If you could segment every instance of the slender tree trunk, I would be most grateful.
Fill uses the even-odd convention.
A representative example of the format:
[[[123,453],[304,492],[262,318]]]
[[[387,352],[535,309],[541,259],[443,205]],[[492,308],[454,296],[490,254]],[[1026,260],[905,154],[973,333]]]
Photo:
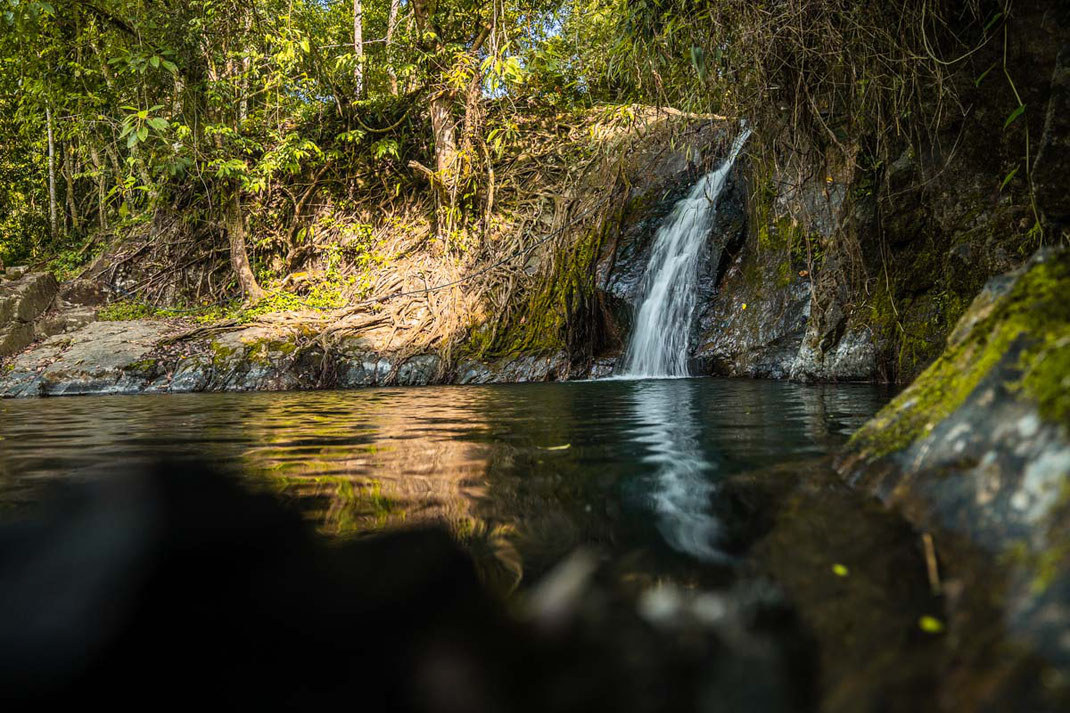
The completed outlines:
[[[399,9],[400,4],[400,0],[391,0],[389,11],[385,45],[385,50],[387,66],[387,70],[390,82],[390,90],[392,95],[397,96],[399,92],[398,89],[398,82],[391,54]]]
[[[73,161],[73,153],[69,141],[64,147],[64,156],[62,172],[66,183],[66,201],[72,229],[76,234],[80,229],[81,221],[75,197],[75,185]]]
[[[263,298],[264,292],[258,283],[252,271],[246,247],[246,234],[244,220],[241,205],[240,188],[235,188],[228,199],[225,208],[225,220],[229,243],[231,264],[243,293],[246,302],[256,302]]]
[[[95,171],[97,184],[98,218],[99,225],[102,230],[107,229],[107,221],[105,208],[106,202],[105,167],[96,148],[91,142],[89,146],[90,157],[93,163]]]
[[[362,0],[353,0],[354,23],[353,28],[353,42],[355,59],[354,76],[356,88],[356,95],[357,99],[362,98],[364,91],[364,65],[363,28],[362,29],[363,13],[363,4]]]
[[[248,48],[246,48],[241,64],[242,68],[242,74],[240,82],[239,118],[239,123],[243,123],[248,115],[249,72],[251,67],[251,60],[249,55]],[[251,29],[252,14],[245,15],[245,35],[247,36]]]
[[[55,152],[54,137],[51,108],[46,104],[46,114],[48,161],[49,202],[50,231],[52,239],[56,239],[58,233],[57,214],[57,200],[55,166]]]

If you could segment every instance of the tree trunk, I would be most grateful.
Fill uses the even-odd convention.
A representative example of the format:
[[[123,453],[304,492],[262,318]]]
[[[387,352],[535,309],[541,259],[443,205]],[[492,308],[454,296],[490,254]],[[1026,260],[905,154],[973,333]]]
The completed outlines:
[[[363,97],[364,81],[364,64],[363,31],[362,27],[363,13],[362,0],[353,0],[354,21],[353,30],[353,40],[355,60],[354,77],[356,88],[356,96],[358,100]]]
[[[387,70],[390,82],[390,90],[392,95],[396,96],[399,94],[397,77],[395,72],[391,55],[394,34],[399,10],[400,0],[391,0],[389,11],[386,35],[385,48]]]
[[[244,57],[241,61],[242,71],[240,82],[239,116],[238,117],[239,125],[245,122],[248,114],[249,73],[251,66],[251,61],[249,49],[247,47],[243,53]],[[245,16],[244,35],[242,41],[244,43],[251,30],[252,14],[250,13]]]
[[[225,208],[225,220],[229,243],[231,264],[243,293],[244,299],[247,303],[257,302],[264,297],[264,292],[256,280],[251,268],[246,247],[244,218],[241,207],[240,188],[235,188],[227,201]]]
[[[446,90],[441,90],[430,98],[430,116],[435,147],[436,169],[440,179],[444,182],[448,181],[456,161],[457,153],[456,126],[453,116],[451,105],[452,95]]]
[[[64,156],[62,172],[66,183],[66,199],[67,207],[71,223],[71,227],[76,235],[80,229],[81,223],[78,207],[75,196],[75,184],[73,162],[73,152],[68,141],[64,148]]]
[[[58,234],[57,217],[57,200],[55,166],[55,153],[54,136],[51,111],[50,106],[46,105],[47,144],[48,154],[49,207],[50,227],[51,236],[54,240]]]

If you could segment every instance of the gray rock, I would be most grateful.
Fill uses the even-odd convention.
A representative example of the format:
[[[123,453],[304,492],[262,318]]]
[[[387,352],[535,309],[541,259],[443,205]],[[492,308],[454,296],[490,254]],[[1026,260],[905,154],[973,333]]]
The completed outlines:
[[[89,307],[65,309],[45,314],[34,323],[33,328],[36,339],[43,340],[56,335],[77,330],[96,320],[97,309]]]
[[[1059,668],[1065,682],[1070,671],[1070,367],[1070,251],[1038,254],[1024,269],[995,280],[974,302],[955,329],[944,354],[907,389],[856,434],[838,466],[850,482],[903,509],[919,529],[935,533],[940,555],[950,577],[964,579],[966,587],[999,596],[1007,627],[1024,648]]]
[[[35,340],[34,324],[14,321],[7,323],[7,327],[0,327],[0,356],[15,354],[28,346]]]
[[[69,305],[89,307],[99,307],[107,302],[107,292],[103,284],[96,281],[84,279],[76,279],[65,283],[60,287],[59,294],[60,300]]]
[[[16,357],[5,374],[0,377],[0,396],[22,396],[37,393],[43,395],[63,395],[101,393],[132,393],[142,390],[146,384],[145,379],[136,375],[144,369],[144,361],[168,331],[167,325],[149,321],[127,322],[94,322],[70,334],[49,338],[38,348]]]
[[[48,309],[58,291],[58,283],[50,273],[32,273],[12,282],[0,283],[0,326],[15,319],[22,322],[31,322]]]
[[[433,383],[436,379],[441,363],[440,357],[433,354],[423,354],[411,358],[406,361],[398,368],[397,381],[398,385],[415,386],[423,386]]]

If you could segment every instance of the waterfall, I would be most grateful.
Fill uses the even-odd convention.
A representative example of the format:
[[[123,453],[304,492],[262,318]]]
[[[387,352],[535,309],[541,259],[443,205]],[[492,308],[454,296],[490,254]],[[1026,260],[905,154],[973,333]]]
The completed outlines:
[[[685,198],[679,201],[657,231],[649,262],[641,284],[639,308],[631,338],[623,362],[623,374],[634,377],[687,377],[690,333],[696,298],[700,256],[715,215],[718,199],[735,161],[751,131],[745,128],[733,143],[729,156],[720,166],[702,178]]]

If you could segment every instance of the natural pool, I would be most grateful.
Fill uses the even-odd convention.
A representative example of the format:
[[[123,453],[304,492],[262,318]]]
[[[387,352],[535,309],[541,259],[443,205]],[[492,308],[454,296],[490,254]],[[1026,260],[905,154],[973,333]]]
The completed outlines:
[[[44,489],[56,482],[104,476],[117,468],[165,457],[208,460],[283,495],[326,535],[340,537],[429,523],[442,523],[467,547],[488,585],[504,595],[523,592],[581,546],[597,553],[604,571],[636,593],[669,584],[690,592],[715,592],[727,603],[758,586],[774,592],[801,621],[773,638],[794,651],[802,646],[814,663],[823,710],[863,710],[863,700],[894,710],[927,710],[941,641],[918,629],[919,618],[939,610],[928,589],[919,538],[899,518],[844,487],[831,472],[831,456],[890,396],[883,388],[864,385],[808,385],[740,380],[667,379],[325,392],[173,395],[0,401],[0,501],[9,512],[32,507]]]

